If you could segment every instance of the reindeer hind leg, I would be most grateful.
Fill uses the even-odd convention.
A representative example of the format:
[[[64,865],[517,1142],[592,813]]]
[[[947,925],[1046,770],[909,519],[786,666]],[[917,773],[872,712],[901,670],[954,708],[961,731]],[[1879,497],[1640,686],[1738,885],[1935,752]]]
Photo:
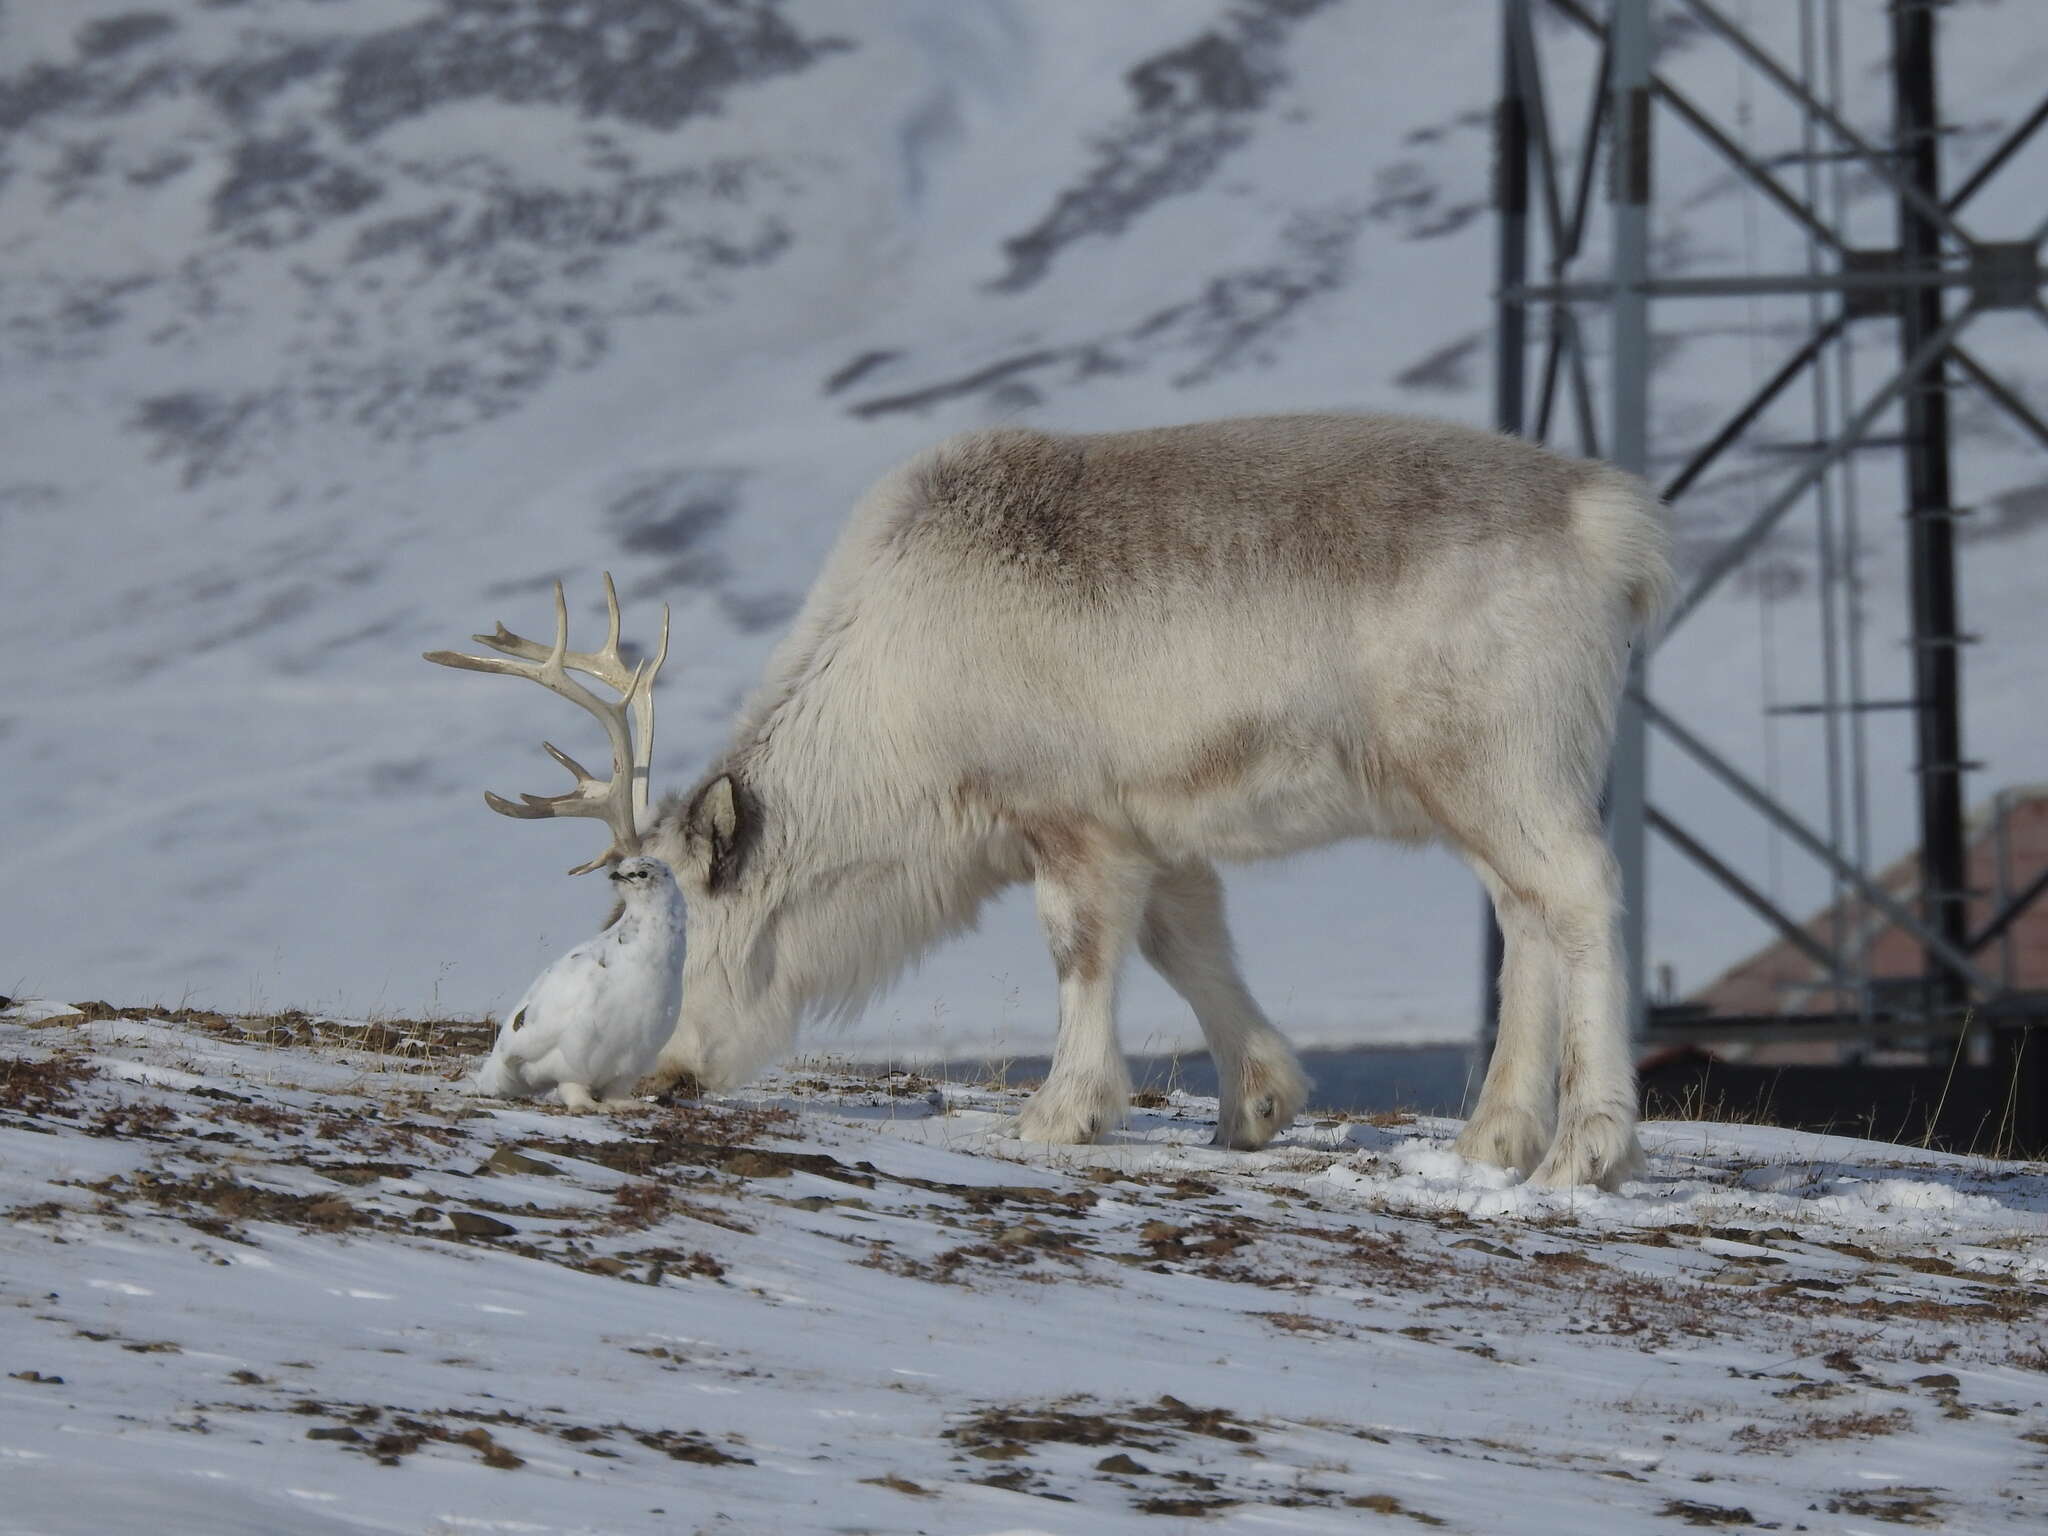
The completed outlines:
[[[1503,831],[1484,846],[1509,951],[1504,969],[1501,1045],[1459,1148],[1470,1155],[1530,1170],[1531,1183],[1555,1187],[1594,1184],[1611,1191],[1643,1166],[1636,1134],[1636,1086],[1628,1032],[1625,986],[1617,946],[1618,877],[1592,809],[1549,804],[1532,792],[1513,817],[1513,836]],[[1541,1159],[1532,1170],[1527,1159],[1550,1122],[1555,1124]]]
[[[1478,1101],[1455,1147],[1465,1157],[1527,1173],[1533,1171],[1551,1143],[1555,1123],[1558,984],[1550,937],[1533,902],[1506,882],[1485,859],[1468,853],[1468,859],[1490,894],[1505,943],[1500,983],[1499,1032]]]

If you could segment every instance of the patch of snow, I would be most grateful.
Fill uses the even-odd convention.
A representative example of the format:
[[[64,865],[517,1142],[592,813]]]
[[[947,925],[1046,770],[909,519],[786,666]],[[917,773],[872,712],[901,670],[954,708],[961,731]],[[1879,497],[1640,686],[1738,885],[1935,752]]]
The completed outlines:
[[[1542,1536],[1657,1528],[1673,1509],[1747,1510],[1746,1524],[1853,1530],[1869,1508],[1974,1533],[2029,1532],[2048,1489],[2048,1359],[2039,1352],[2048,1275],[2048,1168],[1757,1127],[1647,1124],[1648,1173],[1618,1193],[1530,1191],[1449,1151],[1455,1122],[1304,1121],[1259,1154],[1208,1148],[1214,1102],[1186,1095],[1089,1148],[1044,1148],[1002,1136],[1016,1096],[952,1086],[938,1115],[911,1086],[805,1065],[752,1093],[589,1120],[535,1108],[483,1111],[456,1086],[472,1059],[264,1044],[159,1019],[36,1028],[0,1021],[0,1057],[98,1067],[49,1104],[0,1106],[0,1299],[12,1316],[0,1418],[10,1528],[301,1533],[509,1529],[588,1532],[929,1530],[1123,1536],[1185,1520],[1349,1534],[1373,1513]],[[104,1069],[141,1057],[182,1060],[190,1083]],[[517,1146],[556,1173],[492,1173],[492,1154]],[[463,1237],[447,1212],[491,1214],[510,1234]]]

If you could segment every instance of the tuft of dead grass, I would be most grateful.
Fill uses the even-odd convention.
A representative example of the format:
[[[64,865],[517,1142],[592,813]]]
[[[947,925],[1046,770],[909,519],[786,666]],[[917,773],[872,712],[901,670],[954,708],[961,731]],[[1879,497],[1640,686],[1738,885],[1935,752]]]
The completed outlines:
[[[1383,1493],[1348,1497],[1343,1502],[1346,1507],[1365,1510],[1384,1515],[1397,1515],[1427,1526],[1441,1526],[1447,1524],[1443,1519],[1407,1507],[1395,1496]]]
[[[1330,1320],[1302,1312],[1257,1312],[1249,1315],[1259,1318],[1281,1331],[1295,1334],[1328,1335],[1342,1334],[1344,1330],[1340,1325]]]
[[[1795,1423],[1770,1426],[1747,1424],[1736,1430],[1731,1438],[1743,1449],[1765,1452],[1785,1453],[1806,1442],[1866,1439],[1902,1432],[1912,1427],[1912,1416],[1906,1408],[1897,1408],[1884,1412],[1855,1412],[1839,1415],[1816,1415]]]
[[[1199,1408],[1167,1394],[1153,1402],[1113,1411],[1091,1411],[1062,1406],[1028,1409],[990,1408],[981,1410],[943,1433],[968,1455],[981,1460],[1010,1460],[1025,1456],[1030,1445],[1050,1442],[1086,1446],[1118,1446],[1158,1453],[1167,1449],[1175,1433],[1244,1444],[1256,1441],[1256,1431],[1239,1421],[1229,1408]]]
[[[619,1186],[613,1193],[613,1219],[617,1226],[631,1230],[639,1230],[655,1224],[668,1215],[674,1203],[673,1193],[665,1186],[650,1182],[637,1182]]]
[[[891,1473],[880,1476],[860,1479],[863,1484],[883,1487],[909,1496],[927,1498],[936,1496],[934,1491],[896,1474]]]
[[[1685,1524],[1699,1527],[1748,1526],[1755,1524],[1755,1517],[1747,1507],[1724,1507],[1686,1499],[1669,1499],[1657,1513],[1661,1517],[1682,1520]]]
[[[1920,1487],[1889,1487],[1875,1490],[1849,1490],[1829,1498],[1824,1507],[1830,1513],[1840,1513],[1875,1519],[1889,1523],[1925,1527],[1939,1527],[1942,1523],[1941,1502],[1934,1490]]]
[[[15,1057],[0,1058],[0,1108],[36,1117],[52,1115],[74,1120],[79,1112],[70,1105],[80,1085],[97,1075],[97,1069],[79,1054],[63,1053],[38,1060]]]

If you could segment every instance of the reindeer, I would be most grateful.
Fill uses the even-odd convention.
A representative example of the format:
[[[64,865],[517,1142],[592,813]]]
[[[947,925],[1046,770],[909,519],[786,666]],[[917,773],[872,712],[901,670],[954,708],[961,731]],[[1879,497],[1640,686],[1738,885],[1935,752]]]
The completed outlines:
[[[1089,1143],[1119,1123],[1131,1088],[1114,1024],[1118,973],[1134,945],[1194,1010],[1220,1074],[1219,1145],[1257,1149],[1289,1125],[1309,1091],[1294,1053],[1248,992],[1233,955],[1215,862],[1282,855],[1355,836],[1448,843],[1489,890],[1506,942],[1498,1048],[1458,1151],[1554,1185],[1616,1185],[1640,1165],[1616,928],[1617,885],[1597,807],[1628,650],[1671,586],[1667,533],[1654,494],[1633,476],[1484,431],[1393,416],[1298,415],[1083,436],[1007,427],[955,436],[900,466],[865,494],[719,758],[695,787],[645,815],[651,675],[620,660],[615,592],[605,651],[569,654],[560,586],[551,648],[499,631],[481,639],[516,660],[431,654],[442,663],[531,676],[600,715],[614,744],[614,777],[602,783],[550,747],[578,778],[569,794],[491,805],[513,816],[602,815],[614,832],[601,864],[643,850],[670,863],[684,892],[688,940],[681,1008],[654,1082],[732,1089],[788,1049],[803,1019],[855,1013],[929,945],[971,924],[991,895],[1029,879],[1058,981],[1058,1036],[1051,1070],[1014,1125],[1030,1141]],[[626,696],[601,705],[564,670],[599,676]],[[636,756],[626,710],[642,711]]]

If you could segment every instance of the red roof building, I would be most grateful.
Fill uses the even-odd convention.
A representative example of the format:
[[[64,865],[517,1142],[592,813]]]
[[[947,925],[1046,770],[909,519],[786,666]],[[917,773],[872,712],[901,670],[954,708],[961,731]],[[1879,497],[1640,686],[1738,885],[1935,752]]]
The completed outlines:
[[[1970,896],[1967,908],[1969,930],[1975,935],[2048,867],[2048,783],[2003,790],[1969,818],[1965,828]],[[1860,1007],[1855,988],[1840,986],[1823,965],[1788,939],[1780,939],[1730,968],[1687,1000],[1717,1015],[1771,1015],[1855,1012]],[[1869,975],[1876,984],[1911,982],[1925,973],[1925,954],[1919,941],[1852,894],[1808,917],[1801,927],[1829,952],[1864,947]],[[2048,992],[2048,894],[2043,894],[1974,957],[1979,969],[2009,989]],[[1875,882],[1919,916],[1920,860],[1916,849],[1878,873]]]

